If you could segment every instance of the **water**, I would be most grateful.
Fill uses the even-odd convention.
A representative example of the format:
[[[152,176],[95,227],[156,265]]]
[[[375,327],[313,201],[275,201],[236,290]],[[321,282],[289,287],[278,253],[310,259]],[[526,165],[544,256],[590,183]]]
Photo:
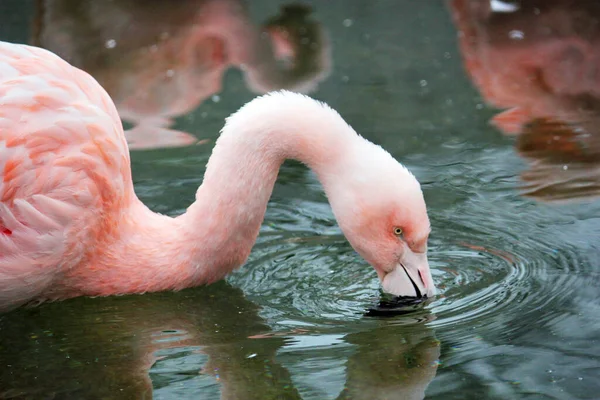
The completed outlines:
[[[308,399],[472,399],[594,399],[600,389],[600,265],[598,254],[600,203],[592,197],[598,180],[593,135],[594,102],[582,108],[548,101],[553,96],[525,91],[509,101],[510,87],[480,92],[465,73],[456,27],[444,2],[343,1],[313,4],[313,19],[320,22],[331,37],[332,71],[312,94],[334,106],[362,135],[383,146],[415,172],[423,186],[433,228],[429,243],[430,262],[440,294],[408,314],[387,318],[366,317],[363,313],[381,300],[375,272],[354,253],[341,234],[315,176],[296,162],[283,165],[257,244],[247,264],[222,283],[178,292],[91,299],[81,298],[0,315],[0,398],[115,399],[147,398]],[[168,122],[152,120],[155,143],[178,145],[177,130],[207,141],[197,145],[132,152],[134,179],[138,195],[156,212],[180,214],[192,200],[223,118],[254,96],[238,67],[223,74],[207,75],[209,83],[198,84],[204,96],[176,109],[161,103],[153,110]],[[534,98],[533,116],[541,117],[543,105],[554,104],[555,113],[542,116],[573,120],[584,132],[554,129],[526,130],[515,140],[487,122],[499,112],[488,103],[510,108]],[[0,39],[29,42],[34,3],[8,0],[0,8]],[[528,44],[537,25],[541,30],[549,20],[524,19],[515,26],[503,25],[506,14],[493,26],[508,33],[516,29],[524,35],[518,41]],[[249,16],[256,24],[277,13],[281,2],[264,0],[248,4]],[[134,46],[115,36],[98,39],[99,52]],[[531,15],[542,17],[562,3],[558,1],[541,10],[532,6]],[[561,63],[564,82],[575,67]],[[98,23],[119,26],[121,20],[98,18]],[[143,15],[140,3],[128,1],[130,7]],[[143,114],[134,104],[127,109]]]

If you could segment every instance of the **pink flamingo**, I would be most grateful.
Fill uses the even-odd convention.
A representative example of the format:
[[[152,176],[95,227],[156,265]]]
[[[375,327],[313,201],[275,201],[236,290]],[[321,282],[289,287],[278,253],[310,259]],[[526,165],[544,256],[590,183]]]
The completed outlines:
[[[598,167],[600,140],[597,133],[600,120],[600,28],[597,22],[600,6],[599,2],[568,2],[557,0],[531,0],[523,3],[511,13],[494,12],[489,2],[474,0],[455,0],[449,3],[459,34],[459,43],[466,71],[488,104],[505,110],[495,116],[491,122],[507,135],[516,135],[515,148],[528,164],[520,177],[520,190],[523,195],[541,201],[555,203],[600,196],[600,176]]]
[[[173,120],[194,110],[209,97],[220,92],[224,73],[231,67],[239,68],[243,73],[247,87],[258,94],[281,89],[308,93],[329,76],[331,68],[330,41],[321,24],[310,19],[310,9],[298,5],[283,7],[281,13],[271,18],[260,27],[251,22],[249,11],[242,0],[186,0],[174,2],[149,2],[145,0],[122,0],[118,2],[98,2],[62,0],[38,0],[37,31],[33,38],[33,44],[51,51],[75,66],[91,74],[110,95],[122,119],[134,125],[125,135],[130,149],[138,149],[189,145],[197,142],[197,138],[189,133],[172,130]]]
[[[395,295],[432,296],[435,291],[426,255],[430,226],[420,185],[414,176],[385,150],[361,137],[331,108],[304,95],[287,92],[272,93],[253,100],[229,117],[215,146],[194,203],[176,219],[152,212],[136,197],[132,183],[129,154],[118,113],[109,96],[92,77],[49,52],[39,48],[0,42],[0,258],[0,308],[9,309],[23,304],[64,299],[77,296],[99,296],[181,289],[217,281],[245,262],[256,239],[281,163],[288,158],[299,159],[315,171],[322,183],[340,227],[355,250],[376,269],[384,290]]]

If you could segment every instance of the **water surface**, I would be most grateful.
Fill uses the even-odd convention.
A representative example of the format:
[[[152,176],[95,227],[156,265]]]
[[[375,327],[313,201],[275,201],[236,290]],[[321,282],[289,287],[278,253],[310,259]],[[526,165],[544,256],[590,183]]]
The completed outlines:
[[[328,40],[304,55],[310,59],[290,78],[311,80],[310,94],[336,108],[357,131],[388,150],[411,169],[422,183],[432,223],[428,257],[440,295],[409,313],[390,318],[365,317],[364,313],[381,299],[376,273],[355,254],[340,232],[315,175],[294,161],[283,165],[257,244],[247,264],[223,282],[180,292],[90,299],[80,298],[0,315],[0,398],[313,399],[594,399],[600,391],[600,320],[599,203],[595,198],[598,176],[595,140],[596,95],[592,72],[597,53],[597,15],[593,10],[563,9],[560,0],[499,15],[482,15],[476,1],[341,1],[301,2],[313,8],[309,18],[298,8],[288,18],[308,18],[326,33]],[[146,149],[131,153],[136,193],[154,210],[176,216],[192,201],[223,119],[259,92],[240,65],[226,65],[214,41],[202,41],[197,55],[194,82],[204,95],[190,97],[178,107],[143,97],[121,104],[155,129]],[[118,29],[128,12],[139,16],[137,34],[126,46],[152,47],[154,27],[145,27],[143,16],[155,2],[123,1],[123,12],[106,3],[88,24],[97,30],[65,38],[52,22],[67,24],[79,15],[73,1],[5,1],[0,6],[0,39],[24,43],[40,43],[72,55],[109,54],[92,65],[101,77],[143,76],[149,86],[170,69],[142,73],[135,55],[127,64],[109,55],[121,46]],[[286,1],[252,1],[238,17],[259,29],[264,21],[282,21],[280,8]],[[542,70],[546,85],[529,85],[518,69],[543,59],[557,70]],[[503,118],[490,122],[501,110],[515,107],[528,110]],[[576,15],[588,29],[582,32],[568,24]],[[181,133],[192,136],[199,144],[185,146]],[[285,67],[286,47],[280,49],[280,69]],[[183,1],[195,10],[206,2]],[[183,32],[188,25],[176,19],[174,25]],[[592,79],[580,89],[571,82]],[[589,47],[567,46],[563,43],[589,43]],[[503,56],[514,67],[501,69]],[[96,54],[89,43],[102,43]],[[163,121],[148,117],[159,112]]]

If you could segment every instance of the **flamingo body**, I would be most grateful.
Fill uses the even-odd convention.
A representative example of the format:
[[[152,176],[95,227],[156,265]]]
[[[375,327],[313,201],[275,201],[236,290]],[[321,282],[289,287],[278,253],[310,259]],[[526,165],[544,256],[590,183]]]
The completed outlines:
[[[90,245],[111,229],[110,221],[131,202],[133,190],[128,152],[116,109],[105,91],[86,73],[73,67],[50,52],[37,48],[0,42],[0,170],[3,176],[0,185],[0,305],[19,304],[32,299],[49,288],[66,271],[86,261],[90,256]]]

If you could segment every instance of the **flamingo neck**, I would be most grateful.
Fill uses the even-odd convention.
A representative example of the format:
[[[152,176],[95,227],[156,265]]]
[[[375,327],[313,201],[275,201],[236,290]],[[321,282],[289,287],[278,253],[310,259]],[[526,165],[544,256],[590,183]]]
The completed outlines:
[[[202,243],[197,259],[212,260],[210,264],[218,268],[209,275],[218,279],[245,262],[258,235],[281,164],[287,159],[294,159],[303,163],[316,172],[326,191],[330,193],[335,177],[341,177],[344,166],[350,158],[348,153],[356,148],[355,144],[364,140],[357,135],[335,111],[305,96],[287,93],[278,93],[264,96],[245,105],[240,111],[228,118],[207,165],[203,183],[197,191],[196,200],[180,218],[189,230],[196,243]]]
[[[348,153],[360,150],[359,144],[366,142],[355,133],[335,111],[304,96],[286,93],[264,96],[249,103],[228,119],[216,144],[207,166],[203,183],[197,191],[196,200],[185,213],[175,218],[153,213],[136,198],[124,212],[114,235],[95,253],[91,253],[89,262],[70,272],[66,278],[66,290],[69,295],[102,295],[146,292],[184,288],[212,282],[220,279],[245,262],[258,235],[280,166],[288,158],[301,161],[314,170],[328,193],[337,192],[340,179],[354,155]],[[57,296],[67,297],[62,293]]]

